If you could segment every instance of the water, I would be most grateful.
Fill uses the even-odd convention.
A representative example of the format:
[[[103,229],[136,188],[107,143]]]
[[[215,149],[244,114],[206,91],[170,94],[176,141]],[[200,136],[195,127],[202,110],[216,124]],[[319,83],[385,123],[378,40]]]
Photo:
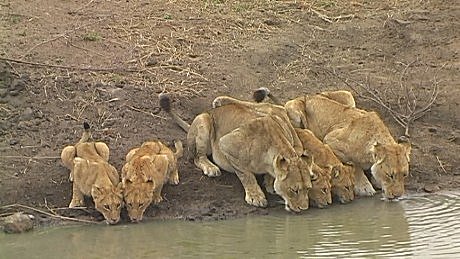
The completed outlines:
[[[167,258],[201,257],[212,258],[357,258],[369,257],[428,258],[457,258],[460,253],[460,209],[460,193],[444,193],[430,196],[412,195],[408,199],[397,202],[385,202],[375,198],[357,200],[350,204],[333,206],[327,209],[312,209],[301,215],[294,215],[283,212],[268,216],[249,217],[242,219],[213,222],[155,221],[142,224],[130,224],[113,226],[97,225],[40,229],[29,233],[14,235],[0,234],[0,258]]]

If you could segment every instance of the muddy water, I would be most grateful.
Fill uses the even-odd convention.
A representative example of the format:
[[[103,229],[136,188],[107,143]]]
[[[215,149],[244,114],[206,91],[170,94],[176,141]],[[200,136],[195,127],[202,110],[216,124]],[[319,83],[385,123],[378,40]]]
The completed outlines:
[[[140,224],[130,224],[114,226],[79,226],[43,229],[20,235],[10,235],[0,234],[0,258],[159,258],[202,257],[235,258],[240,257],[303,258],[341,257],[348,258],[357,257],[456,258],[460,253],[460,194],[452,193],[425,196],[411,195],[408,199],[397,202],[384,202],[377,199],[361,199],[347,205],[338,205],[324,210],[312,209],[301,215],[293,215],[280,211],[268,216],[251,217],[234,220],[201,223],[177,221],[156,221]]]

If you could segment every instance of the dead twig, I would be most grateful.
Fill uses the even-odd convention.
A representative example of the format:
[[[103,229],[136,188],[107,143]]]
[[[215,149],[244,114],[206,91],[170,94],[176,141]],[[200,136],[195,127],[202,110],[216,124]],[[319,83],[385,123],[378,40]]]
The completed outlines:
[[[409,69],[416,61],[406,64],[399,79],[400,87],[400,92],[396,93],[393,88],[387,89],[397,100],[400,109],[398,110],[391,106],[386,97],[385,93],[381,93],[378,89],[370,87],[370,83],[364,84],[357,81],[340,75],[335,71],[325,70],[339,79],[351,89],[360,97],[371,101],[384,108],[400,126],[404,128],[404,135],[410,137],[409,131],[410,127],[414,121],[422,117],[427,112],[428,112],[436,100],[439,93],[439,88],[437,79],[435,74],[432,84],[432,89],[424,106],[419,104],[420,98],[414,93],[413,88],[409,88],[406,84],[403,83],[404,77]]]
[[[71,30],[69,30],[54,37],[47,40],[41,42],[33,46],[26,51],[22,56],[22,58],[26,56],[33,50],[38,47],[47,43],[55,41],[61,38],[66,36],[70,33],[74,32],[82,28],[99,23],[105,20],[107,18],[103,18],[99,20],[98,21],[85,24],[82,25],[75,28]]]
[[[1,205],[0,209],[4,209],[13,208],[17,207],[34,211],[48,216],[51,217],[59,219],[73,221],[86,223],[99,224],[99,222],[92,221],[81,219],[67,217],[56,214],[49,213],[45,211],[39,209],[24,205],[15,203],[17,204],[13,204],[2,206]]]
[[[32,157],[28,156],[1,156],[0,158],[13,159],[28,159],[33,160],[50,159],[60,159],[60,157],[56,156],[36,156]]]
[[[446,174],[448,174],[446,170],[443,165],[438,156],[435,156],[440,167],[442,171]]]
[[[136,72],[138,73],[144,71],[142,70],[131,68],[105,68],[83,67],[78,67],[61,65],[49,64],[42,63],[32,62],[16,59],[0,57],[0,60],[7,61],[20,64],[43,67],[49,67],[62,69],[75,70],[85,71],[106,72]]]
[[[161,116],[157,115],[156,115],[151,112],[145,111],[140,109],[133,106],[128,105],[124,105],[127,107],[135,111],[143,113],[151,116],[155,118],[164,119],[164,120],[167,119]]]

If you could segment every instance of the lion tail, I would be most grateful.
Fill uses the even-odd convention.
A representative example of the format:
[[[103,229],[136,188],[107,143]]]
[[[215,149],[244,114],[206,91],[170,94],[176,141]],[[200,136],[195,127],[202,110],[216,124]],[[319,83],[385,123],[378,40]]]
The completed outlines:
[[[265,87],[261,87],[253,91],[253,97],[254,101],[259,103],[263,101],[266,97],[270,98],[276,105],[280,105],[282,106],[284,105],[277,97],[273,95],[269,89]]]
[[[179,140],[178,140],[174,142],[175,146],[175,150],[176,150],[174,154],[175,157],[177,158],[181,158],[183,155],[183,145],[181,141]]]
[[[171,101],[170,96],[164,93],[159,94],[159,101],[161,109],[163,109],[176,123],[180,127],[186,132],[188,132],[190,125],[179,116],[171,107]]]
[[[83,125],[84,131],[81,138],[78,143],[80,143],[87,142],[91,136],[90,127],[90,125],[86,122],[84,122]]]

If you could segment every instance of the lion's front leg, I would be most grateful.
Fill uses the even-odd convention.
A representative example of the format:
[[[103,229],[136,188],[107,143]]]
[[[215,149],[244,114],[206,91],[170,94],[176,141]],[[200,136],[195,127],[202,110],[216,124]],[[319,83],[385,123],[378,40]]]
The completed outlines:
[[[80,207],[84,205],[84,199],[83,194],[78,187],[76,183],[73,183],[72,190],[72,199],[69,205],[69,209],[70,208]]]
[[[361,168],[357,166],[355,168],[354,176],[355,180],[355,184],[354,191],[356,195],[361,196],[373,196],[376,192],[368,178],[366,176],[362,168]]]
[[[265,188],[268,193],[274,194],[276,193],[274,189],[274,184],[275,178],[269,174],[265,174],[264,177],[264,181],[263,181]]]
[[[64,148],[61,153],[61,159],[64,166],[70,170],[69,179],[70,182],[74,181],[73,180],[74,160],[74,159],[76,155],[76,150],[74,146],[68,146]]]
[[[196,150],[192,150],[195,154],[194,162],[196,166],[202,170],[205,175],[212,177],[220,176],[221,172],[219,168],[208,159],[208,155],[212,154],[211,146],[211,142],[212,120],[208,113],[204,113],[197,116],[194,120],[190,127],[189,132],[187,137],[190,147]]]
[[[248,204],[259,207],[266,207],[268,203],[264,193],[263,192],[258,184],[254,174],[250,172],[241,172],[237,170],[236,172],[235,172],[242,184],[244,189],[245,189],[245,200]]]
[[[156,185],[156,186],[153,191],[153,203],[156,204],[160,203],[163,199],[161,195],[162,189],[163,188],[163,184],[160,184]]]
[[[179,176],[178,169],[176,168],[174,168],[174,171],[173,169],[169,176],[168,183],[172,185],[176,185],[179,184]]]

